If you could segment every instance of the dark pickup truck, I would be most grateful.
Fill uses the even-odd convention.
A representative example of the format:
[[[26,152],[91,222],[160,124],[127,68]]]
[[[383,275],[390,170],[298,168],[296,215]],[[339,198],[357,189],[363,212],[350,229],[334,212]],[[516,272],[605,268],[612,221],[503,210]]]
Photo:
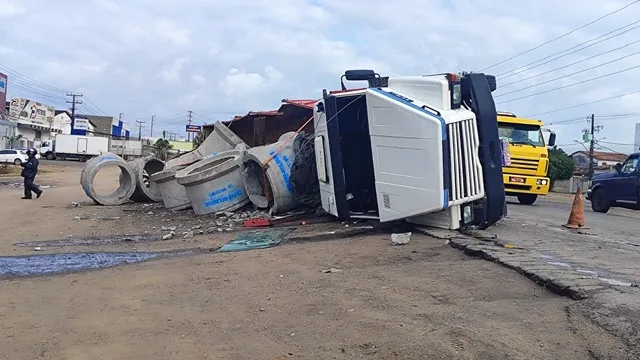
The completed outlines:
[[[616,164],[616,172],[596,175],[592,178],[592,183],[590,188],[587,192],[586,198],[591,201],[593,212],[606,213],[612,206],[626,204],[640,206],[640,170],[639,165],[640,153],[634,153],[629,156],[623,164]]]

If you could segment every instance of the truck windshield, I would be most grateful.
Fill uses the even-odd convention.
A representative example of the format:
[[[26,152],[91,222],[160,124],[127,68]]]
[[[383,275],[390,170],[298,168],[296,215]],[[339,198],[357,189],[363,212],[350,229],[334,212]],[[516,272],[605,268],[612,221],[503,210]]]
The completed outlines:
[[[536,125],[519,124],[511,123],[499,123],[499,135],[501,139],[506,138],[511,144],[527,144],[535,147],[540,146],[545,146],[544,140],[540,126]]]

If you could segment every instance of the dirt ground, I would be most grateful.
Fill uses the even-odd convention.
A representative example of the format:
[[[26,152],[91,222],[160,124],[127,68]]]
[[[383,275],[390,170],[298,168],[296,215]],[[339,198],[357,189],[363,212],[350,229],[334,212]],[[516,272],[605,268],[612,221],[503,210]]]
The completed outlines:
[[[341,239],[286,242],[272,249],[233,253],[197,252],[189,256],[162,259],[100,270],[41,277],[0,279],[0,359],[451,359],[624,359],[619,341],[581,317],[575,309],[581,303],[551,294],[508,268],[468,257],[439,240],[415,233],[407,246],[390,246],[389,234],[372,234]],[[207,228],[214,219],[184,214],[174,215],[154,206],[129,205],[108,208],[89,204],[79,185],[80,166],[56,167],[36,181],[51,186],[40,200],[20,201],[22,189],[0,185],[0,201],[3,217],[0,227],[0,255],[5,256],[96,251],[156,251],[182,249],[214,249],[236,236],[232,232],[216,232],[183,239],[180,232]],[[101,245],[46,248],[19,247],[12,244],[25,241],[133,234],[163,235],[162,226],[177,226],[176,237],[168,241],[124,242]],[[103,177],[100,186],[114,187],[114,177]],[[294,233],[305,233],[311,229],[300,225]],[[69,207],[70,201],[83,202],[80,207]],[[321,272],[332,267],[341,271],[326,273]]]

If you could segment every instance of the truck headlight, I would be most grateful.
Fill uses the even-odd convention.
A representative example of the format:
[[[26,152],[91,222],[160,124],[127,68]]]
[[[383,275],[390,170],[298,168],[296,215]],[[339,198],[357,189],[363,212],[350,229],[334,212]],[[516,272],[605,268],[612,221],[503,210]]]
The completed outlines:
[[[471,205],[467,205],[463,207],[463,222],[464,224],[468,224],[472,222],[473,220],[473,214]]]
[[[452,86],[452,107],[458,107],[461,103],[462,99],[461,88],[461,83],[457,83]]]
[[[538,184],[536,185],[545,185],[549,182],[545,179],[537,179],[536,183]]]

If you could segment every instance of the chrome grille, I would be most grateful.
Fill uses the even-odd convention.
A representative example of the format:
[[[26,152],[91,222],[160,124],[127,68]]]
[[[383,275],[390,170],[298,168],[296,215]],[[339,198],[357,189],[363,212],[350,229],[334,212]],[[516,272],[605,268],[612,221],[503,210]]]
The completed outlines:
[[[449,205],[456,205],[478,199],[484,196],[484,189],[482,169],[478,155],[479,141],[475,119],[468,119],[457,122],[448,124],[447,129],[449,143],[451,180],[450,200]]]

